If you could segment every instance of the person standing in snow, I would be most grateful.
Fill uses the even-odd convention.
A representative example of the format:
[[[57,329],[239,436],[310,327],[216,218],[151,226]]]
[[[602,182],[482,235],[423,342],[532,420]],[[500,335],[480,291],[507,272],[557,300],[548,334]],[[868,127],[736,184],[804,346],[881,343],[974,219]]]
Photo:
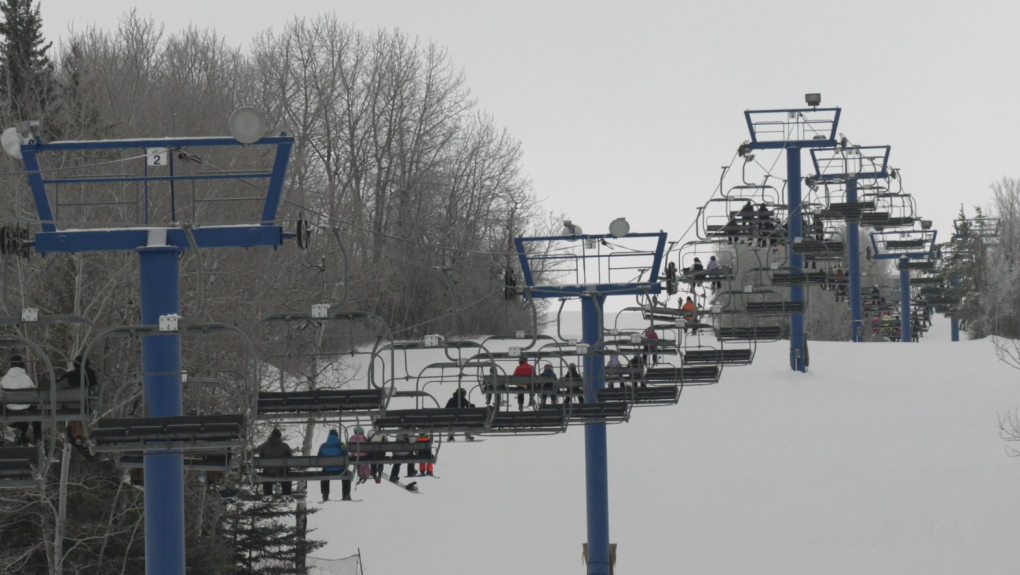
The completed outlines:
[[[267,441],[262,444],[257,448],[256,452],[259,457],[266,458],[284,458],[293,456],[290,446],[282,440],[282,432],[278,429],[273,429]],[[290,500],[292,488],[292,483],[288,481],[281,481],[282,494],[285,500]],[[271,500],[273,495],[273,482],[263,483],[264,501]],[[265,475],[270,476],[283,476],[286,470],[282,468],[267,468],[263,470]]]
[[[10,368],[0,381],[0,387],[4,390],[16,390],[35,389],[36,385],[26,371],[24,359],[19,355],[11,355],[10,360]],[[28,436],[29,422],[17,422],[10,425],[16,430],[15,439],[16,445],[29,445]],[[42,439],[42,430],[41,421],[32,421],[33,439],[36,443]],[[31,404],[5,404],[8,412],[21,412],[31,408]]]
[[[345,452],[337,430],[331,428],[325,442],[319,446],[317,457],[336,457],[343,456]],[[345,502],[351,500],[351,479],[342,479],[342,498]],[[328,501],[330,492],[330,480],[322,480],[320,483],[320,491],[323,502]],[[346,466],[340,467],[323,467],[323,472],[328,473],[341,473],[346,471]]]

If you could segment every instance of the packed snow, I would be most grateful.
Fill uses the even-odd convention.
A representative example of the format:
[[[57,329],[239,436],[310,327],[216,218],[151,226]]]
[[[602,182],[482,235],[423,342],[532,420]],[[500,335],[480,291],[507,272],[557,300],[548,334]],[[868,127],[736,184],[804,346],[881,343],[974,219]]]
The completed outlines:
[[[609,427],[611,541],[618,543],[617,573],[781,574],[800,573],[848,574],[873,573],[975,574],[1011,572],[1020,561],[1020,550],[1011,537],[1020,527],[1020,460],[1008,458],[998,432],[998,414],[1020,403],[1019,373],[997,360],[990,340],[950,343],[948,321],[940,317],[920,344],[810,342],[810,373],[795,373],[788,368],[788,341],[760,345],[751,367],[726,367],[719,385],[685,389],[677,406],[636,408],[629,423]],[[439,479],[418,479],[422,495],[411,495],[388,483],[359,485],[353,495],[363,503],[327,503],[309,520],[316,537],[329,542],[318,557],[345,557],[361,549],[366,575],[495,575],[584,573],[580,549],[586,538],[583,428],[573,427],[563,435],[489,438],[480,443],[443,443],[436,469]],[[564,336],[580,333],[579,314],[565,314]],[[318,485],[310,485],[310,500],[317,500]],[[429,354],[419,352],[423,366]]]

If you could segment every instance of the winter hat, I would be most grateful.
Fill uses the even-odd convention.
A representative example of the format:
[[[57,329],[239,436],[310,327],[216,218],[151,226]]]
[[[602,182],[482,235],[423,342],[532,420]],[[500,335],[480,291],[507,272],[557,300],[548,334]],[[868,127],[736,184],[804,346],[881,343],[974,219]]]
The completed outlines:
[[[701,263],[701,262],[700,258],[696,257],[694,259],[695,262]]]
[[[569,363],[569,368],[572,369],[576,369],[576,364],[574,363]]]
[[[522,356],[519,360],[519,364],[523,364],[527,362],[527,360],[526,358]]]
[[[11,368],[17,367],[24,368],[25,366],[23,357],[19,355],[15,354],[16,355],[11,355],[9,360]]]
[[[339,435],[336,429],[331,429],[328,434],[330,436],[334,436],[338,437]]]
[[[271,433],[271,437],[275,439],[279,439],[282,438],[282,432],[278,429],[274,429]]]
[[[364,428],[361,426],[359,425],[355,427],[355,433],[364,434]]]

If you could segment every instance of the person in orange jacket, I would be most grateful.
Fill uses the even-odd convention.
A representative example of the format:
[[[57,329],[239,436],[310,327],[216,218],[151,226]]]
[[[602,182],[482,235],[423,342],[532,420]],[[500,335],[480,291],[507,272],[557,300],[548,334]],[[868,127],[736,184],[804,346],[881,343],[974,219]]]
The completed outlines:
[[[696,320],[696,305],[689,295],[681,308],[682,316],[689,324],[693,324]],[[696,328],[692,325],[689,332],[692,334],[696,333]]]

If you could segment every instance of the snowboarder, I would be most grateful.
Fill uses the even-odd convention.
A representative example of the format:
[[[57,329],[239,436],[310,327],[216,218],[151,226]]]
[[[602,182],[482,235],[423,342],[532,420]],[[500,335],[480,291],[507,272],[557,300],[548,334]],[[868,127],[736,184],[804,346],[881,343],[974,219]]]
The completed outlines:
[[[681,308],[682,316],[690,327],[690,333],[693,335],[696,331],[696,306],[692,298],[689,295]]]
[[[336,457],[343,456],[345,451],[337,430],[331,428],[326,440],[318,449],[317,456],[322,457]],[[342,479],[342,499],[346,501],[351,500],[351,479]],[[330,480],[322,480],[320,483],[320,490],[323,502],[328,501],[330,492]],[[338,473],[346,472],[346,466],[341,467],[323,467],[322,471],[325,473]]]
[[[278,429],[273,429],[267,441],[262,444],[257,448],[256,452],[259,457],[268,458],[281,458],[292,457],[292,451],[289,445],[282,440],[282,432]],[[274,482],[263,483],[263,501],[268,501],[272,500]],[[281,481],[282,494],[285,501],[289,501],[291,497],[292,485],[290,481]],[[268,476],[283,476],[286,470],[282,468],[268,468],[264,469],[264,474]]]
[[[386,436],[379,432],[376,428],[372,428],[367,435],[369,442],[376,444],[388,442]],[[380,463],[373,463],[370,467],[371,475],[377,484],[381,483],[382,475],[384,468],[384,464]],[[369,458],[373,461],[380,461],[385,460],[387,453],[383,452],[373,452]]]
[[[10,368],[0,381],[0,387],[4,390],[12,390],[35,389],[36,385],[26,371],[24,359],[19,355],[11,355],[10,360]],[[28,436],[29,422],[16,422],[11,425],[15,430],[15,445],[29,445]],[[42,439],[41,421],[32,421],[33,438],[36,442]],[[6,411],[23,411],[33,407],[29,404],[6,404]]]

